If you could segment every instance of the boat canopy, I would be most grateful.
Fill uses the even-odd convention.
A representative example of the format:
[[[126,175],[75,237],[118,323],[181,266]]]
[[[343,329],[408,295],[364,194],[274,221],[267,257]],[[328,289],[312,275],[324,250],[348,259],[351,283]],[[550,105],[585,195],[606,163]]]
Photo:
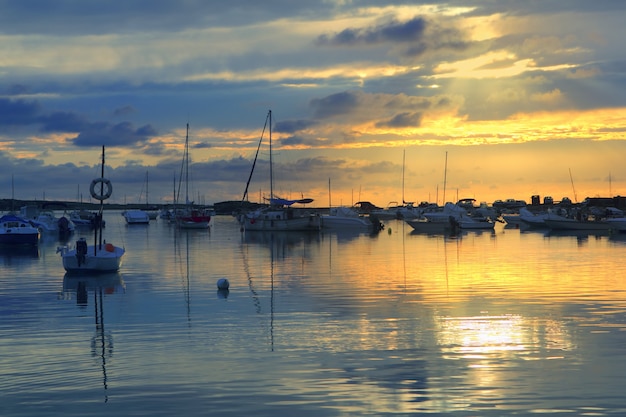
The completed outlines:
[[[295,203],[306,204],[313,202],[315,200],[308,198],[306,198],[294,200],[290,200],[279,198],[270,198],[269,200],[271,205],[291,206],[291,205]]]

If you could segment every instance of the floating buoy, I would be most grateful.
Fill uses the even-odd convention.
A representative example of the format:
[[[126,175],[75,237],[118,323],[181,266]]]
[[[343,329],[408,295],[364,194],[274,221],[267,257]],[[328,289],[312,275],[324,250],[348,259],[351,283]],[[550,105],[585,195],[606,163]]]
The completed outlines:
[[[390,227],[388,230],[388,234],[391,234],[392,233],[392,229]]]
[[[217,285],[218,289],[222,290],[226,290],[229,289],[229,283],[228,279],[224,278],[222,278],[217,281]]]

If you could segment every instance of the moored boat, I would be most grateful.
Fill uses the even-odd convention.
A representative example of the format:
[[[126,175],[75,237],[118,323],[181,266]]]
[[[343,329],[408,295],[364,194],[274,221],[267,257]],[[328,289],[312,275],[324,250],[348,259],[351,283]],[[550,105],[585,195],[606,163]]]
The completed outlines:
[[[260,208],[254,211],[242,214],[238,218],[243,230],[250,231],[295,231],[318,230],[322,227],[319,214],[300,209],[293,209],[292,204],[307,204],[313,202],[313,199],[306,198],[291,200],[281,198],[274,195],[272,151],[272,113],[270,109],[266,118],[266,124],[263,131],[269,125],[270,189],[269,206]],[[242,202],[245,200],[256,162],[256,157],[243,195]],[[263,138],[262,134],[259,143],[259,149]]]
[[[34,246],[38,245],[40,234],[39,230],[28,221],[20,217],[13,214],[7,214],[0,217],[0,245],[15,246],[27,245]]]
[[[104,178],[105,150],[104,145],[102,148],[102,160],[101,177],[93,180],[91,184],[90,190],[92,197],[100,201],[100,208],[94,219],[95,226],[94,241],[94,245],[88,245],[85,238],[80,238],[75,242],[75,246],[72,249],[67,246],[60,247],[56,250],[61,253],[62,261],[64,269],[69,273],[95,273],[114,272],[118,271],[122,263],[123,256],[125,253],[125,248],[116,246],[103,240],[103,204],[104,200],[109,198],[112,192],[112,187],[111,183],[108,179]]]
[[[182,229],[206,229],[210,227],[211,219],[211,213],[207,210],[194,205],[194,202],[189,200],[189,123],[186,126],[186,135],[183,159],[183,164],[186,192],[186,207],[177,209],[174,212],[174,218],[177,226]]]
[[[124,217],[127,224],[149,224],[150,220],[148,213],[142,210],[132,209],[130,210],[125,210],[122,214]]]
[[[320,217],[321,228],[324,229],[339,230],[337,229],[346,230],[380,231],[381,227],[380,221],[374,216],[366,216],[360,215],[353,209],[349,207],[334,207],[329,210],[329,214],[325,214]]]

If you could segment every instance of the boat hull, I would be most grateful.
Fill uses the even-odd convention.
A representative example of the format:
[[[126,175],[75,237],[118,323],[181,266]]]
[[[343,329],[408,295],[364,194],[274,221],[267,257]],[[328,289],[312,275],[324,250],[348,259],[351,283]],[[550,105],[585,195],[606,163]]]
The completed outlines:
[[[419,220],[406,220],[404,221],[413,228],[415,233],[454,233],[458,232],[459,228],[459,224],[449,221],[441,221]]]
[[[35,232],[23,233],[4,232],[0,232],[0,245],[14,245],[18,246],[27,245],[34,246],[38,245],[39,237],[40,236],[39,231],[35,229]]]
[[[626,218],[610,218],[612,219],[607,219],[606,221],[611,229],[611,230],[616,231],[622,233],[626,233]]]
[[[544,219],[547,226],[554,230],[582,230],[603,231],[607,231],[612,229],[609,223],[602,221],[580,221],[569,219],[562,220],[550,219]]]
[[[205,229],[210,226],[211,216],[179,216],[176,220],[178,227],[184,229]]]
[[[495,223],[489,221],[467,220],[459,220],[459,227],[464,230],[491,230],[495,228]]]
[[[242,223],[244,230],[251,231],[302,231],[319,230],[321,226],[320,216],[311,214],[297,217],[281,210],[265,212],[258,214],[254,213],[243,216]]]
[[[127,224],[149,224],[150,220],[148,213],[141,210],[128,210],[123,213]]]
[[[335,216],[329,215],[331,216],[321,216],[320,220],[320,224],[322,229],[330,229],[353,230],[362,230],[366,231],[374,228],[372,222],[363,218],[358,218]]]
[[[77,255],[76,249],[66,249],[62,250],[62,260],[64,269],[69,273],[96,273],[117,272],[121,266],[125,249],[108,244],[106,244],[94,251],[94,246],[88,246],[86,254],[82,257]]]
[[[9,214],[10,215],[5,215],[0,218],[0,244],[11,246],[38,245],[40,234],[38,229],[22,218]]]

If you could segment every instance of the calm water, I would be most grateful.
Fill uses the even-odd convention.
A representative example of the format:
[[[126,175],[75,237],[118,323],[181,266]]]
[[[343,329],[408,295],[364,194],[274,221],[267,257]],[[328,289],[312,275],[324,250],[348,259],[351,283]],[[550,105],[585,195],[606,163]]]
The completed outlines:
[[[496,226],[495,233],[470,232],[455,238],[414,234],[409,226],[394,220],[380,236],[323,234],[242,234],[232,217],[216,217],[210,231],[179,231],[160,220],[147,226],[126,226],[118,212],[105,212],[107,240],[127,248],[121,273],[99,277],[66,278],[56,248],[60,242],[47,238],[37,251],[0,252],[0,416],[27,416],[337,416],[429,414],[463,416],[545,415],[626,415],[623,383],[626,379],[626,236],[547,235]],[[232,283],[228,294],[217,292],[216,281],[225,276]]]

